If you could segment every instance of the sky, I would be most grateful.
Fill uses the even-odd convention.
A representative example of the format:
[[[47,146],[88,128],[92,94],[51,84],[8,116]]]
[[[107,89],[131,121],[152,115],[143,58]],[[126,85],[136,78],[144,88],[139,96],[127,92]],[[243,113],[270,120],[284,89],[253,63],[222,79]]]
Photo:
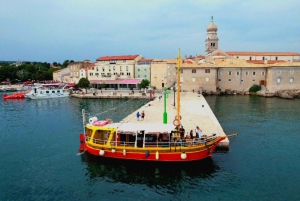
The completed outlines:
[[[67,60],[82,61],[88,58],[92,63],[102,56],[141,55],[146,58],[176,58],[179,47],[182,57],[192,55],[205,55],[205,49],[206,29],[210,23],[212,15],[215,24],[218,28],[219,49],[225,51],[259,51],[282,52],[300,52],[300,0],[275,0],[269,1],[253,0],[130,0],[26,0],[0,0],[0,61],[17,61],[63,62]]]

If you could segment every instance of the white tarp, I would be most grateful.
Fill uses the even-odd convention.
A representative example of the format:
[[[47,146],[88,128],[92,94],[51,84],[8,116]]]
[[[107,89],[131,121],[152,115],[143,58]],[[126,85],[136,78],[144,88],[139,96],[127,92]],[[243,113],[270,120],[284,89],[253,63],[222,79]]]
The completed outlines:
[[[114,124],[109,124],[104,127],[110,128],[112,127],[117,128],[118,128],[118,132],[131,133],[136,133],[140,131],[144,130],[146,134],[168,133],[169,133],[176,128],[175,127],[173,124],[161,124],[155,123],[151,124],[141,123],[112,123]]]

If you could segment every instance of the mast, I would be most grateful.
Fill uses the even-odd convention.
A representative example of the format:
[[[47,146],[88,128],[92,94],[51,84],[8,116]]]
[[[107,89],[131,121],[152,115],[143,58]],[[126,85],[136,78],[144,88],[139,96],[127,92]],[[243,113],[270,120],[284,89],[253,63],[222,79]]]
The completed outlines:
[[[180,54],[180,50],[179,48],[178,55],[178,59],[177,63],[178,61],[177,67],[178,65],[177,72],[177,113],[176,118],[179,122],[179,126],[180,124],[181,117],[180,114],[180,93],[181,89],[180,82],[180,67],[181,61]]]

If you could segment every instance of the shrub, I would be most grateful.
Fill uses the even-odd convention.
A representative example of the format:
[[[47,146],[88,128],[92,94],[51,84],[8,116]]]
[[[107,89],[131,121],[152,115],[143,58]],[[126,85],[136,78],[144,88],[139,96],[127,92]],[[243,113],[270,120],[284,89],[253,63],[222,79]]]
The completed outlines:
[[[261,90],[261,86],[259,85],[253,84],[253,85],[249,90],[249,92],[256,92]]]

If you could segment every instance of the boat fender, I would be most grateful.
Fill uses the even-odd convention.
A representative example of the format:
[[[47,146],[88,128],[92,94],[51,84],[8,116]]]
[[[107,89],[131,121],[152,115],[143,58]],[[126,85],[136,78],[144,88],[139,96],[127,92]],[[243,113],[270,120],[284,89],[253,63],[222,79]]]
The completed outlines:
[[[184,152],[181,153],[181,158],[184,159],[188,158],[187,157],[187,154]]]
[[[177,119],[176,118],[173,122],[174,127],[175,126],[179,126],[180,125],[180,121]]]
[[[105,152],[102,148],[99,152],[99,153],[102,157],[105,153]]]
[[[160,159],[159,158],[159,152],[157,150],[156,155],[156,160]]]
[[[146,158],[149,157],[150,154],[148,150],[146,152]]]
[[[112,153],[115,153],[117,151],[114,149],[112,149]]]
[[[124,157],[126,154],[126,150],[124,148],[123,153]]]

